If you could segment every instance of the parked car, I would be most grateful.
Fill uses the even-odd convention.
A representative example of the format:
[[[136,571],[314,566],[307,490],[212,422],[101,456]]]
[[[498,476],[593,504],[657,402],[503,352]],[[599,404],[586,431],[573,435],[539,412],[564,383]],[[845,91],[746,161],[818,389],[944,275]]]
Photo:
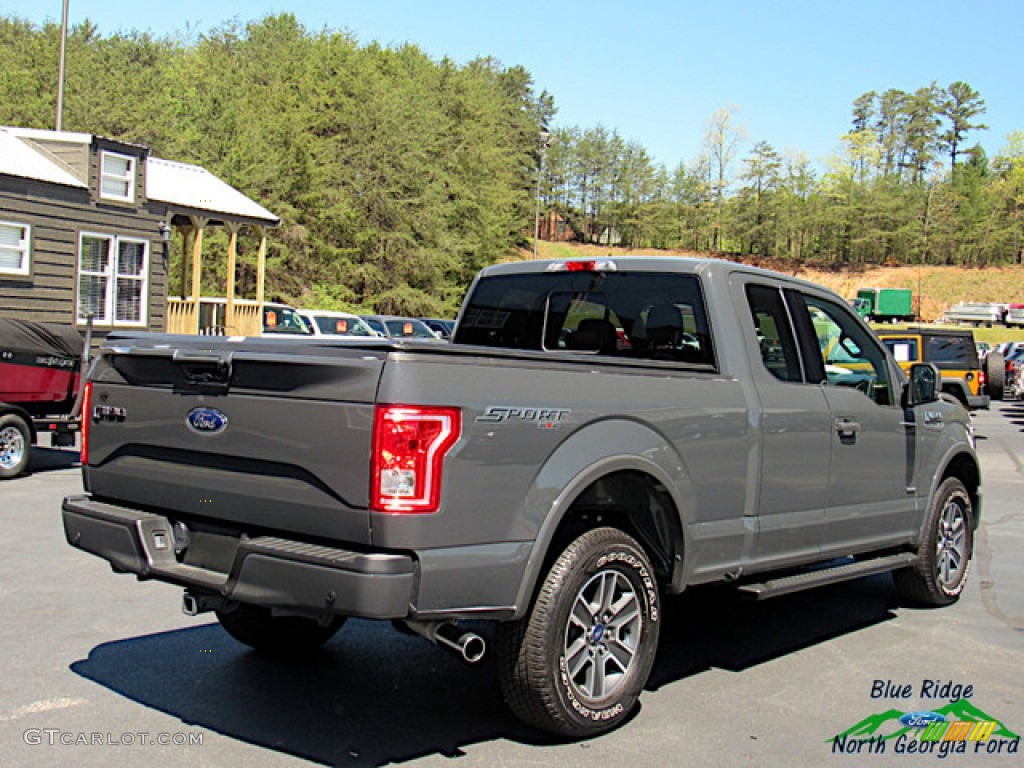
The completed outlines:
[[[359,315],[370,327],[381,335],[391,338],[412,338],[439,341],[439,337],[421,320],[408,317],[385,315]]]
[[[1002,399],[1005,371],[1002,355],[993,352],[986,356],[984,364],[979,360],[973,334],[970,330],[941,329],[924,326],[918,326],[899,330],[876,329],[876,333],[900,365],[908,371],[915,362],[933,363],[940,371],[942,379],[942,392],[954,397],[969,409],[988,408],[991,399]]]
[[[1018,399],[1024,397],[1024,342],[1015,342],[1008,345],[1005,354],[1005,375],[1004,390],[1007,397]]]
[[[355,314],[338,311],[302,309],[298,312],[309,326],[315,336],[337,336],[375,337],[382,335],[375,331],[361,318]]]
[[[267,302],[263,304],[262,317],[262,332],[264,336],[272,336],[276,338],[285,337],[309,337],[314,335],[310,327],[295,308],[284,304],[272,302]]]
[[[440,338],[446,340],[450,339],[454,330],[455,321],[451,320],[432,318],[419,318],[425,324]]]

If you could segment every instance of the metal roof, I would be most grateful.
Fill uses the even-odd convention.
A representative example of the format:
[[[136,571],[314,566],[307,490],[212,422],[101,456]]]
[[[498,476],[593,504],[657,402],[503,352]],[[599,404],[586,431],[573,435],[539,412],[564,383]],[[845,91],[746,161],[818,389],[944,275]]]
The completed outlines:
[[[154,157],[148,157],[146,163],[146,195],[150,199],[185,208],[196,209],[214,214],[224,214],[261,221],[275,225],[279,223],[279,218],[204,168]]]
[[[275,225],[281,223],[278,217],[202,167],[149,156],[145,158],[146,198],[191,212],[206,213],[214,218],[223,217],[237,218]],[[38,141],[70,145],[91,145],[95,136],[91,134],[53,131],[0,126],[0,174],[30,179],[79,188],[88,188],[88,184],[74,175],[62,161],[48,152]]]
[[[88,188],[88,185],[64,168],[60,162],[22,140],[22,137],[29,137],[30,132],[23,129],[11,129],[0,126],[0,174],[13,176],[80,188]],[[52,138],[59,139],[66,135],[72,141],[80,134],[66,134],[55,132],[47,132]]]

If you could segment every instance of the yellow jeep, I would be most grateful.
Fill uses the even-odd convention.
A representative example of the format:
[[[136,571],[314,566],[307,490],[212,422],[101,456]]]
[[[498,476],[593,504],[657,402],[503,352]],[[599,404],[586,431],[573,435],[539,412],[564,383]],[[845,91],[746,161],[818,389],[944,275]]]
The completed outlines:
[[[984,367],[979,360],[973,334],[970,330],[944,329],[920,326],[900,329],[876,328],[876,333],[905,372],[916,362],[932,363],[940,370],[942,378],[942,391],[954,397],[968,409],[989,408],[990,399],[1002,399],[1004,372],[1001,359],[987,359]]]

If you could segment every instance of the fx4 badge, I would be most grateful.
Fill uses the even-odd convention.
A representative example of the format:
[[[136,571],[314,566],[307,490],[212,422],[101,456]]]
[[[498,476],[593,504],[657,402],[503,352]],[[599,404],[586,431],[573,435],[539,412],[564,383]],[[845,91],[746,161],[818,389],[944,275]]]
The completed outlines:
[[[504,423],[515,420],[536,423],[539,429],[557,429],[560,422],[571,413],[571,409],[545,408],[518,406],[498,406],[492,405],[485,408],[484,413],[474,420],[478,423]]]

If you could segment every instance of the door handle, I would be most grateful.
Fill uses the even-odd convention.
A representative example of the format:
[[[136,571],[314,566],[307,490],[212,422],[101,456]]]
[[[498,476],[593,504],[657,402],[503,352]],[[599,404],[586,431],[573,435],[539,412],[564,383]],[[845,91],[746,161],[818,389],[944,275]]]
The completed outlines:
[[[857,422],[847,418],[837,418],[834,423],[838,435],[842,438],[854,438],[861,428],[861,425]]]

